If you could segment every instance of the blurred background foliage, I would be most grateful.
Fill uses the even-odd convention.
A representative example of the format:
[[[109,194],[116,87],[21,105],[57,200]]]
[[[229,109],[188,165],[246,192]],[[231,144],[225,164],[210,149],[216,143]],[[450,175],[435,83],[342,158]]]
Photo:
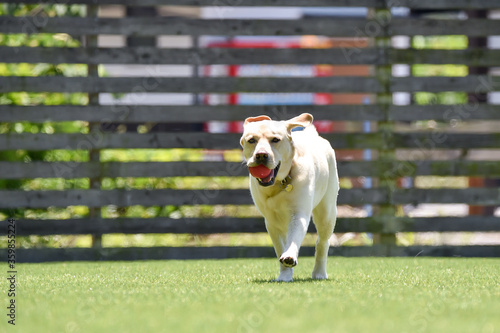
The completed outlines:
[[[87,95],[80,93],[71,94],[57,93],[43,93],[14,92],[0,94],[0,105],[58,105],[62,104],[85,105],[88,101]],[[0,63],[0,76],[86,76],[86,65],[48,64],[12,64]],[[22,46],[35,47],[73,47],[80,46],[81,42],[66,34],[0,34],[0,46],[18,47]],[[87,132],[87,126],[86,122],[77,121],[73,122],[48,122],[40,124],[27,122],[5,123],[0,123],[0,134],[15,133],[44,133],[51,134],[57,132]],[[85,16],[85,6],[45,5],[0,4],[0,15],[25,16],[40,14],[51,16]],[[58,160],[62,158],[77,160],[84,159],[85,152],[65,151],[36,151],[18,150],[16,151],[0,151],[0,160],[7,161],[21,161],[25,162]],[[0,188],[7,189],[33,189],[39,187],[41,180],[26,181],[22,180],[10,180],[0,179]],[[85,188],[85,181],[78,180],[64,181],[63,188]],[[62,180],[45,179],[47,188],[61,188]],[[24,210],[18,209],[13,216],[24,216]],[[12,211],[0,211],[0,213],[12,215]]]
[[[260,216],[253,206],[164,206],[146,207],[140,206],[122,207],[109,206],[101,208],[102,218],[135,217],[145,218],[162,217],[178,218],[230,216]],[[270,245],[270,240],[266,234],[234,235],[104,235],[103,246],[209,245],[213,243],[231,245],[248,243],[262,245]],[[189,189],[248,188],[248,181],[246,177],[233,178],[225,177],[186,177],[180,178],[104,178],[101,183],[102,189],[153,189],[168,188]],[[101,162],[162,161],[203,161],[206,152],[198,149],[115,149],[100,151]],[[57,76],[82,77],[87,75],[87,64],[28,64],[24,63],[10,64],[0,62],[0,76]],[[11,93],[0,93],[0,104],[32,106],[43,105],[88,105],[88,95],[84,93],[43,93],[15,92]],[[81,47],[83,42],[82,38],[60,33],[56,34],[0,34],[0,46],[17,47]],[[0,134],[43,133],[89,133],[89,124],[83,121],[34,123],[26,122],[0,123]],[[0,4],[0,15],[21,16],[43,15],[48,16],[86,16],[86,5],[40,4],[34,5],[12,4]],[[13,151],[0,151],[0,161],[52,161],[83,162],[88,161],[88,151],[68,150],[34,151],[17,150]],[[0,189],[47,190],[89,189],[89,179],[39,179],[14,180],[0,179]],[[59,208],[0,210],[0,219],[11,217],[34,219],[66,219],[83,218],[89,215],[89,208],[80,206]],[[87,247],[91,245],[91,236],[31,236],[17,238],[20,247],[46,246],[61,247]],[[468,41],[467,36],[449,36],[427,37],[417,36],[412,39],[412,48],[467,49]],[[467,66],[458,65],[413,65],[410,73],[414,76],[465,76],[468,72]],[[414,104],[456,104],[467,103],[467,93],[424,93],[420,92],[413,95]],[[229,161],[241,161],[241,151],[220,152],[222,159]],[[342,188],[351,187],[349,179],[342,179]],[[308,236],[304,244],[314,245],[314,238]],[[100,75],[105,75],[104,69],[100,66]]]
[[[468,46],[468,40],[467,36],[417,36],[412,38],[412,47],[416,49],[466,49]],[[462,65],[413,65],[411,71],[412,76],[446,76],[450,77],[457,76],[468,76],[468,66]],[[429,92],[419,92],[414,94],[415,103],[423,105],[430,104],[466,104],[468,101],[467,93],[453,92],[427,93]]]
[[[248,181],[245,176],[238,179],[223,177],[205,178],[199,177],[190,178],[102,178],[102,190],[121,189],[149,189],[172,188],[198,189],[209,188],[246,188]],[[225,208],[208,206],[190,207],[159,206],[151,207],[134,206],[130,207],[107,206],[101,209],[102,218],[133,217],[147,218],[158,217],[203,217],[229,214],[246,216],[256,214],[253,207],[229,207]],[[115,149],[100,151],[100,159],[104,162],[157,161],[202,161],[205,153],[198,149]],[[20,105],[36,107],[38,105],[88,105],[88,95],[84,93],[42,93],[15,92],[11,93],[0,93],[0,105]],[[53,76],[82,77],[87,75],[87,65],[77,64],[52,64],[0,63],[0,76]],[[0,46],[19,47],[78,47],[82,45],[80,37],[60,34],[0,34]],[[60,133],[89,133],[89,123],[82,121],[71,122],[46,122],[41,124],[28,122],[0,123],[0,134],[43,133],[47,134]],[[17,150],[15,151],[0,151],[0,161],[19,161],[24,162],[45,161],[88,162],[88,151],[62,150],[38,151]],[[36,178],[38,179],[14,180],[0,179],[0,189],[49,190],[89,189],[89,179]],[[78,5],[36,5],[0,4],[0,15],[21,16],[43,15],[50,16],[86,16],[86,7]],[[61,208],[0,210],[0,219],[12,217],[31,219],[64,219],[85,218],[89,213],[89,209],[81,205]],[[103,240],[104,245],[109,244],[124,246],[134,244],[175,244],[200,241],[204,236],[180,235],[131,235],[106,235]],[[31,236],[18,238],[18,245],[22,247],[45,246],[61,247],[90,246],[91,236]],[[241,161],[241,151],[227,151],[222,154],[226,160]],[[106,74],[100,67],[101,76]]]
[[[35,105],[85,105],[89,102],[87,94],[79,93],[44,93],[13,92],[9,93],[0,93],[0,105],[20,105],[37,107]],[[0,63],[0,76],[85,76],[87,72],[87,65],[51,64],[28,64],[24,63],[14,64]],[[82,41],[67,34],[0,34],[0,46],[17,47],[79,47]],[[0,15],[23,16],[43,15],[48,16],[85,16],[87,7],[80,5],[59,5],[39,4],[35,5],[13,4],[0,4]],[[53,122],[37,123],[21,122],[0,124],[0,134],[13,133],[17,134],[26,133],[88,133],[88,124],[81,121],[72,122]],[[29,162],[36,161],[59,161],[63,160],[82,161],[87,160],[88,153],[83,151],[58,150],[54,151],[39,151],[18,150],[14,151],[0,151],[0,160]],[[65,180],[61,179],[48,179],[16,180],[0,179],[0,189],[22,189],[26,190],[51,189],[88,188],[88,179]],[[56,218],[63,215],[67,218],[84,216],[89,210],[85,207],[69,207],[65,209],[30,209],[0,210],[0,218],[14,216],[20,218]],[[57,245],[53,242],[58,237],[44,237],[33,236],[29,237],[19,237],[20,245],[24,247],[38,245],[42,246]],[[69,237],[65,242],[73,244],[77,237]]]

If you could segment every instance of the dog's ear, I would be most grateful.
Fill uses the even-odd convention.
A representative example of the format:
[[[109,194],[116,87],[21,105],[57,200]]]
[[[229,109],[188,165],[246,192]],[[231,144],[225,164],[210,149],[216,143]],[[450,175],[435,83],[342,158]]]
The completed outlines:
[[[308,113],[304,113],[287,121],[286,122],[287,129],[290,133],[292,129],[298,127],[306,127],[310,125],[313,121],[313,116]]]
[[[261,121],[266,120],[271,120],[271,118],[265,115],[259,115],[261,116],[254,117],[250,117],[245,120],[244,125],[244,126],[248,124],[248,123]]]

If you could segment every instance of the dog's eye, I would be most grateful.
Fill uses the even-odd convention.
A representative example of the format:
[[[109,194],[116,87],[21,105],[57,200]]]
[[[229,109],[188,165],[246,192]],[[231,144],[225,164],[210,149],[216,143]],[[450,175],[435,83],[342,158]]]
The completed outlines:
[[[274,143],[275,143],[282,141],[278,138],[273,138],[271,141]]]
[[[255,142],[257,141],[253,138],[252,138],[247,141],[247,142],[251,144],[257,143]]]

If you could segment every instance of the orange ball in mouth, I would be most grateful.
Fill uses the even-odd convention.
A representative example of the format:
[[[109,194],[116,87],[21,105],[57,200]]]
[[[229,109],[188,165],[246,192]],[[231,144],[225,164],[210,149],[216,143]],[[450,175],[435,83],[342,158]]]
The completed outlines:
[[[256,178],[262,179],[268,177],[271,173],[272,171],[273,170],[268,168],[263,165],[259,165],[254,167],[249,167],[249,171],[252,176]]]

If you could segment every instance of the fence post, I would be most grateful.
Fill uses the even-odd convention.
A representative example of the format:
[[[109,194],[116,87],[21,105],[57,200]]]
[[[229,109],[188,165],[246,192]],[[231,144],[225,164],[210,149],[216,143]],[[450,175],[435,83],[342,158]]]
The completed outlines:
[[[376,102],[384,111],[384,120],[377,122],[377,130],[384,138],[384,147],[378,151],[378,160],[384,162],[389,162],[388,166],[396,161],[394,142],[394,122],[390,119],[389,110],[390,106],[393,102],[391,88],[392,64],[383,63],[385,64],[375,66],[375,74],[382,88],[376,97]],[[397,188],[397,174],[388,170],[382,170],[379,176],[379,188],[388,192],[388,201],[374,210],[374,214],[384,223],[384,230],[390,230],[396,214],[396,207],[392,202],[393,191]],[[388,51],[392,43],[388,31],[392,17],[390,8],[376,8],[373,12],[373,24],[379,28],[379,33],[374,34],[374,43],[376,48],[380,49],[387,59]],[[385,255],[389,256],[391,251],[391,247],[396,245],[396,235],[392,233],[381,232],[373,235],[373,245],[386,245],[386,250]]]
[[[85,47],[98,47],[98,35],[85,35]],[[99,105],[99,93],[88,93],[88,105],[90,108]],[[87,77],[97,77],[99,76],[97,64],[87,64]],[[89,162],[100,162],[100,150],[91,148],[89,151]],[[87,17],[96,18],[98,17],[98,13],[99,5],[87,5]],[[89,207],[89,217],[92,219],[101,219],[101,207]],[[97,177],[89,179],[89,189],[101,189],[101,178],[100,175]],[[92,234],[92,247],[97,248],[102,248],[102,234]],[[100,131],[101,124],[98,122],[89,122],[89,133]]]
[[[482,177],[470,177],[467,184],[471,187],[496,187],[496,180]],[[476,215],[493,216],[496,208],[495,206],[483,206],[469,205],[469,215]],[[471,49],[477,48],[488,49],[488,37],[468,37],[468,47]],[[475,103],[481,103],[488,104],[488,93],[470,92],[468,95],[468,102],[472,104]],[[466,12],[469,19],[473,18],[477,19],[479,18],[484,19],[488,18],[488,10],[470,10]],[[468,73],[470,75],[488,75],[489,71],[489,67],[473,66],[469,66]],[[468,151],[464,151],[463,155],[467,157]]]

